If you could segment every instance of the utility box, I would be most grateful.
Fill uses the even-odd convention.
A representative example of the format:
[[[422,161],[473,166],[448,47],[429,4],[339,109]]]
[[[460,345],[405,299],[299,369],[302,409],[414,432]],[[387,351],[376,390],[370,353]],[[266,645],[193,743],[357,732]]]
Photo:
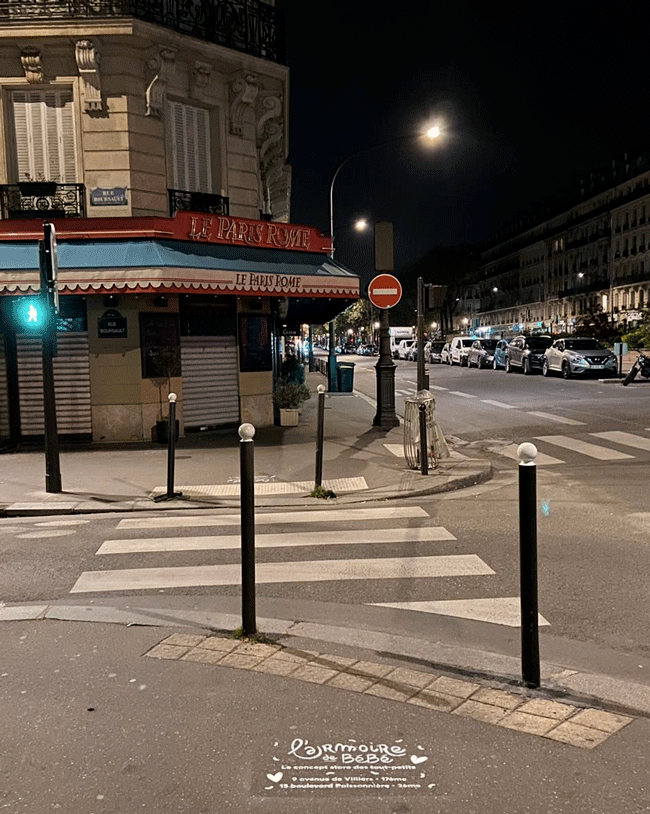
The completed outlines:
[[[353,392],[354,376],[354,371],[355,363],[347,362],[338,362],[338,388],[339,392]]]

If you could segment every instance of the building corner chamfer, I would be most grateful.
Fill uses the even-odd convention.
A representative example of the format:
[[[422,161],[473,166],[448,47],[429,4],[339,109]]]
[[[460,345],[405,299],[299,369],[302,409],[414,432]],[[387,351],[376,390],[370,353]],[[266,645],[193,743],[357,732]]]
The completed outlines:
[[[165,47],[157,49],[151,53],[147,61],[147,65],[153,76],[145,92],[146,110],[144,115],[161,119],[164,113],[167,86],[176,68],[176,49]]]
[[[27,82],[31,84],[43,83],[44,79],[43,68],[41,62],[41,53],[39,49],[35,47],[26,47],[21,50],[20,58]]]
[[[101,80],[100,69],[101,55],[98,47],[93,40],[78,40],[75,46],[75,58],[83,86],[83,104],[85,112],[94,112],[101,111],[103,106],[101,91]]]

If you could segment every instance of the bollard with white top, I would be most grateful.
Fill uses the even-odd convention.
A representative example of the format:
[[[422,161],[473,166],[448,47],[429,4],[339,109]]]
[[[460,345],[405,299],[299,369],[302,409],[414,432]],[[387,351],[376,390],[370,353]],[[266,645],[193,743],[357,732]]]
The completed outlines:
[[[519,518],[520,540],[520,579],[522,679],[526,687],[535,688],[540,687],[540,665],[538,619],[537,545],[536,469],[536,460],[538,451],[535,445],[527,442],[520,445],[517,450],[519,461]]]
[[[255,427],[249,423],[243,423],[238,430],[240,441],[240,499],[241,521],[241,563],[242,585],[242,630],[245,635],[252,635],[256,633],[255,583],[255,529],[254,516],[255,512],[254,499],[254,443]]]
[[[167,490],[165,494],[154,497],[154,502],[158,502],[178,498],[182,496],[182,492],[174,492],[174,485],[175,454],[176,428],[176,407],[177,395],[171,391],[168,396],[169,406],[168,429],[168,455],[167,478]]]
[[[326,387],[320,383],[317,388],[318,394],[317,431],[316,459],[315,466],[315,487],[322,486],[323,457],[324,435],[324,419],[325,399]]]

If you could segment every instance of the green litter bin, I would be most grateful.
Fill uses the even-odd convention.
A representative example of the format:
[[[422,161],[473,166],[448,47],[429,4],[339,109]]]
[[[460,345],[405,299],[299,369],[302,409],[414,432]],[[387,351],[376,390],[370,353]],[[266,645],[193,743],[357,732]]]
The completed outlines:
[[[339,392],[353,392],[354,372],[355,363],[349,362],[344,362],[338,361],[338,380]]]

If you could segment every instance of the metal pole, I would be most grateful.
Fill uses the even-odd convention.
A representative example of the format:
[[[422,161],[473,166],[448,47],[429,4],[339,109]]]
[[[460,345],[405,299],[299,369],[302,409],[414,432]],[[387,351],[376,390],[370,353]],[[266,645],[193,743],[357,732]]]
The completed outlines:
[[[39,260],[40,266],[42,295],[46,297],[46,324],[42,339],[43,402],[44,410],[44,439],[46,466],[45,481],[45,488],[47,493],[60,493],[62,489],[57,421],[53,358],[57,355],[56,334],[56,312],[54,288],[48,285],[48,277],[46,270],[47,259],[45,241],[40,241],[39,246]]]
[[[334,321],[330,321],[329,326],[328,370],[328,390],[331,392],[338,392],[337,369],[337,358],[335,352],[335,325]]]
[[[322,486],[323,456],[324,434],[324,421],[325,395],[326,389],[324,385],[319,384],[317,388],[318,394],[317,436],[315,474],[315,487]]]
[[[421,475],[428,475],[428,448],[427,425],[427,411],[426,404],[423,403],[419,405],[419,420],[420,442]]]
[[[175,459],[176,423],[176,405],[177,395],[171,391],[168,396],[169,406],[168,425],[168,446],[167,469],[167,490],[165,494],[157,496],[153,498],[154,502],[158,502],[178,498],[182,496],[182,492],[174,492],[174,485]]]
[[[255,530],[254,515],[255,511],[254,500],[254,443],[255,427],[248,422],[239,426],[240,446],[240,497],[241,519],[241,562],[242,584],[242,633],[249,636],[256,633],[255,586]]]
[[[540,685],[540,666],[538,616],[537,549],[536,488],[536,467],[535,462],[538,452],[536,446],[530,443],[525,443],[518,446],[519,468],[519,515],[520,537],[520,577],[522,678],[525,686],[537,689]]]
[[[424,339],[424,282],[422,277],[417,278],[417,392],[427,389],[427,383],[425,379]]]

